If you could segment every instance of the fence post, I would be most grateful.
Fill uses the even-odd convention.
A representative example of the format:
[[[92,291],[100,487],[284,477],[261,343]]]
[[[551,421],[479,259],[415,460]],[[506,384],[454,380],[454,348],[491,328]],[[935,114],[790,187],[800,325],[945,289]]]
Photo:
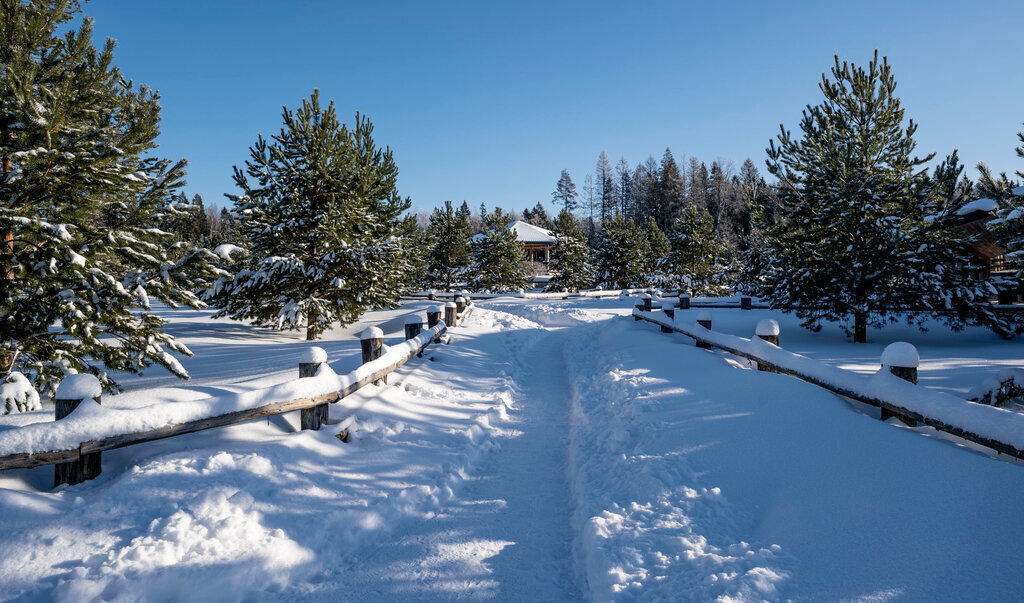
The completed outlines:
[[[664,313],[670,320],[670,322],[674,322],[674,315],[675,311],[670,304],[664,304],[662,309]],[[673,328],[662,325],[661,328],[661,332],[666,333],[673,333]]]
[[[751,297],[747,296],[742,296],[740,299],[740,308],[744,310],[752,310],[752,301]]]
[[[101,405],[102,388],[99,381],[93,374],[73,374],[65,376],[58,387],[55,396],[55,422],[63,419],[73,412],[84,400],[89,398]],[[74,485],[99,476],[102,470],[102,460],[100,452],[81,455],[77,460],[54,464],[54,487],[64,484]]]
[[[299,378],[315,377],[321,365],[327,362],[327,353],[321,347],[311,347],[304,351],[299,363]],[[319,430],[322,425],[329,423],[329,403],[324,403],[313,407],[300,410],[300,417],[301,430]]]
[[[679,309],[685,310],[690,308],[690,296],[687,294],[679,294]]]
[[[881,365],[888,368],[891,374],[915,384],[918,382],[918,368],[920,360],[918,352],[912,344],[904,342],[896,342],[889,345],[883,350],[880,360]],[[915,420],[901,413],[895,412],[882,408],[880,418],[883,422],[893,417],[912,427],[917,425]]]
[[[452,328],[457,326],[457,304],[453,302],[446,302],[444,307],[445,309],[445,317],[444,319],[447,327]]]
[[[642,298],[643,311],[648,312],[652,311],[652,295],[649,293],[645,293]]]
[[[368,327],[361,333],[360,338],[362,358],[362,363],[365,364],[378,358],[382,355],[383,345],[383,331],[377,327]],[[380,380],[374,382],[375,386],[381,382],[387,383],[386,376]]]
[[[406,317],[404,326],[405,338],[407,340],[417,337],[422,331],[422,320],[419,315],[411,314]],[[417,353],[417,357],[422,357],[422,350]]]
[[[698,315],[696,319],[697,324],[709,330],[712,328],[712,321],[710,312],[706,311],[701,311]],[[711,345],[698,339],[696,341],[696,347],[704,349],[711,349]]]
[[[757,323],[755,330],[755,335],[759,338],[778,347],[780,330],[778,323],[772,319],[763,319]],[[759,362],[757,362],[757,371],[776,373],[777,371]]]
[[[435,306],[428,309],[426,313],[427,319],[427,326],[429,330],[436,326],[441,321],[442,307],[440,306]],[[440,343],[440,336],[434,338],[434,343]]]
[[[436,293],[434,290],[430,290],[429,292],[428,290],[428,300],[433,301],[437,299]]]
[[[464,298],[467,307],[472,305],[471,297],[469,291],[465,289],[463,289],[460,295]]]
[[[457,314],[461,314],[465,310],[467,305],[465,298],[460,295],[455,299],[456,309]]]

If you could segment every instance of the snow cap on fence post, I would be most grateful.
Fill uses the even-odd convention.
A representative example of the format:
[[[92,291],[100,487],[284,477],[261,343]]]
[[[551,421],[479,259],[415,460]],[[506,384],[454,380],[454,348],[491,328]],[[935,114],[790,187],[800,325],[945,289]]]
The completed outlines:
[[[779,346],[779,339],[780,329],[777,321],[770,319],[763,319],[758,322],[755,328],[755,336],[760,339],[776,346]],[[775,373],[776,371],[767,365],[758,361],[757,366],[758,371]]]
[[[460,295],[461,296],[455,297],[455,301],[457,313],[461,314],[465,310],[466,306],[466,299]]]
[[[886,347],[883,351],[880,360],[881,366],[889,368],[890,372],[900,378],[916,384],[918,379],[918,370],[920,359],[918,351],[912,344],[905,342],[894,342]]]
[[[321,365],[327,362],[327,352],[322,348],[314,346],[304,350],[299,363],[299,378],[306,378],[315,377]],[[329,422],[328,418],[329,410],[328,403],[324,403],[300,410],[300,422],[301,430],[319,430],[322,425]]]
[[[619,298],[620,300],[624,300],[630,297],[630,292],[626,289],[622,289],[619,294]]]
[[[436,292],[433,288],[427,292],[427,296],[428,300],[432,300],[430,301],[436,300]]]
[[[440,321],[443,310],[442,306],[438,305],[427,309],[426,315],[427,317],[427,329],[433,329]],[[440,336],[434,338],[434,343],[440,343]]]
[[[453,302],[445,302],[445,318],[444,318],[447,328],[454,328],[457,324],[457,304]]]
[[[55,420],[61,420],[73,412],[81,403],[90,398],[98,404],[101,403],[102,388],[98,379],[92,374],[69,374],[64,377],[57,389],[54,400],[55,404]],[[54,487],[64,484],[74,485],[99,476],[102,470],[102,460],[100,452],[80,455],[78,460],[54,464]]]
[[[697,324],[709,330],[712,328],[712,320],[711,313],[704,309],[703,311],[699,312],[696,319]],[[711,345],[697,338],[696,343],[696,347],[704,349],[711,349]]]
[[[361,332],[360,337],[362,360],[363,364],[373,361],[381,356],[383,348],[383,332],[379,327],[372,326],[365,329]],[[386,377],[381,380],[386,384]],[[379,380],[374,382],[379,385]]]
[[[412,339],[418,336],[422,330],[423,320],[418,314],[410,314],[405,317],[404,324],[404,332],[406,340]],[[417,357],[422,357],[422,351],[418,351]]]

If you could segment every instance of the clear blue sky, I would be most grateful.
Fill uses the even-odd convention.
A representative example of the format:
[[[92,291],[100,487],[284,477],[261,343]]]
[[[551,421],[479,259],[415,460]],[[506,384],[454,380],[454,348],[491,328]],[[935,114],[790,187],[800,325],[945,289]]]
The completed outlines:
[[[764,150],[781,123],[796,131],[802,108],[821,99],[817,84],[834,56],[866,64],[875,48],[890,58],[908,116],[919,122],[918,150],[945,154],[957,148],[973,179],[975,162],[984,161],[997,170],[1024,169],[1013,151],[1024,117],[1024,2],[771,2],[382,2],[194,0],[163,1],[93,0],[84,11],[95,19],[97,38],[114,37],[119,45],[115,60],[127,76],[160,90],[164,106],[160,155],[190,159],[188,194],[200,193],[208,203],[227,205],[224,192],[233,192],[232,165],[242,165],[257,135],[277,132],[282,104],[294,107],[315,88],[336,103],[341,117],[349,122],[357,109],[372,119],[378,144],[391,146],[400,170],[399,188],[420,209],[430,209],[446,199],[520,210],[542,200],[547,206],[561,169],[568,168],[579,187],[603,148],[615,163],[622,154],[633,165],[670,147],[676,157],[723,158],[738,164],[750,156],[764,174]]]

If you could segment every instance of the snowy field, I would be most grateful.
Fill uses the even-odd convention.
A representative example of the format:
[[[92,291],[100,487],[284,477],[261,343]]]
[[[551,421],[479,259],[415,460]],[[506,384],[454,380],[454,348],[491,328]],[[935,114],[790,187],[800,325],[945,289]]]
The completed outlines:
[[[0,474],[0,599],[5,600],[564,600],[1019,600],[1024,581],[1018,560],[1024,552],[1024,467],[919,431],[880,422],[867,409],[792,378],[745,369],[735,358],[694,348],[692,340],[628,318],[631,304],[620,300],[535,301],[500,299],[481,303],[448,346],[433,346],[390,376],[388,385],[370,386],[330,408],[332,424],[317,432],[298,432],[298,412],[104,453],[100,479],[53,490],[51,466]],[[189,311],[167,312],[171,331],[197,354],[182,362],[194,378],[184,383],[157,369],[122,381],[127,393],[104,397],[104,406],[134,409],[268,387],[295,378],[305,340]],[[770,315],[782,324],[782,347],[855,371],[875,372],[882,347],[895,340],[912,341],[922,353],[921,384],[961,395],[1005,366],[1024,367],[1024,347],[976,329],[954,334],[938,327],[926,333],[898,325],[869,333],[869,344],[852,345],[834,328],[808,333],[791,317],[766,311],[712,310],[715,330],[750,337],[757,321]],[[404,317],[434,304],[413,301],[398,311],[373,313],[320,341],[336,373],[347,373],[359,364],[357,333],[370,323],[383,327],[391,345],[400,341]],[[52,410],[0,417],[0,432],[52,418]],[[346,427],[353,435],[347,444],[334,436]]]

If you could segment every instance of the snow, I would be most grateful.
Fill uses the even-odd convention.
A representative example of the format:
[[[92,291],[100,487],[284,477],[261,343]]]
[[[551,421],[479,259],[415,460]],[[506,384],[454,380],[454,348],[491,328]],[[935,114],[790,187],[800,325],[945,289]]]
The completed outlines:
[[[708,311],[704,310],[697,313],[696,321],[701,321],[705,321],[704,322],[712,320],[712,314]]]
[[[28,380],[22,373],[15,371],[10,373],[0,386],[0,399],[3,403],[3,414],[40,410],[42,406],[37,392]]]
[[[213,251],[216,255],[227,261],[232,259],[232,254],[245,252],[244,248],[231,244],[220,244]]]
[[[60,383],[55,394],[56,399],[67,400],[82,400],[89,399],[101,396],[102,392],[102,388],[98,378],[91,374],[80,374],[79,373],[66,375]]]
[[[300,362],[308,364],[315,364],[326,363],[328,359],[327,353],[323,348],[314,346],[306,349],[302,354]]]
[[[757,324],[755,330],[755,335],[760,336],[779,336],[780,332],[780,328],[778,322],[773,319],[762,319]]]
[[[367,327],[360,335],[360,339],[366,341],[364,340],[382,339],[384,335],[383,331],[377,327]]]
[[[426,322],[420,315],[416,314],[411,314],[406,316],[406,317],[403,323],[407,325],[422,324]]]
[[[455,330],[452,345],[430,347],[390,376],[388,384],[370,385],[330,407],[330,424],[319,431],[298,431],[298,412],[102,453],[104,474],[80,485],[52,489],[52,468],[6,471],[0,479],[0,593],[14,600],[599,600],[956,600],[1017,600],[1024,583],[1017,561],[1024,552],[1024,519],[1012,511],[1013,501],[1024,499],[1024,464],[926,429],[883,424],[866,408],[786,375],[757,372],[728,353],[696,349],[691,339],[630,318],[633,300],[582,298],[563,300],[496,299],[484,302]],[[312,347],[297,334],[283,334],[193,312],[157,307],[169,330],[197,353],[182,361],[194,378],[183,384],[156,370],[122,379],[127,391],[85,411],[120,410],[104,419],[118,423],[160,408],[186,407],[321,379],[296,379],[295,364]],[[922,380],[954,391],[964,380],[1024,365],[1024,349],[980,332],[869,330],[869,344],[847,344],[832,325],[815,334],[796,327],[798,319],[772,311],[728,309],[715,312],[715,337],[768,354],[773,347],[747,338],[760,320],[776,320],[788,346],[818,370],[833,369],[897,394],[923,389],[879,371],[880,336],[906,340],[922,351]],[[329,331],[316,344],[330,356],[329,375],[371,370],[371,363],[360,367],[359,334],[371,325],[381,329],[393,355],[407,354],[414,343],[402,342],[404,320],[433,306],[424,300],[367,315],[357,324]],[[35,428],[57,429],[49,409],[0,417],[0,438]],[[698,311],[676,310],[684,329]],[[1012,425],[1020,415],[991,407]]]
[[[881,355],[880,362],[882,366],[891,367],[917,368],[920,363],[920,359],[918,351],[912,344],[905,342],[895,342],[886,346]]]
[[[994,211],[998,209],[998,204],[996,200],[989,198],[983,198],[967,203],[957,210],[956,214],[963,216],[977,211],[988,212]]]

